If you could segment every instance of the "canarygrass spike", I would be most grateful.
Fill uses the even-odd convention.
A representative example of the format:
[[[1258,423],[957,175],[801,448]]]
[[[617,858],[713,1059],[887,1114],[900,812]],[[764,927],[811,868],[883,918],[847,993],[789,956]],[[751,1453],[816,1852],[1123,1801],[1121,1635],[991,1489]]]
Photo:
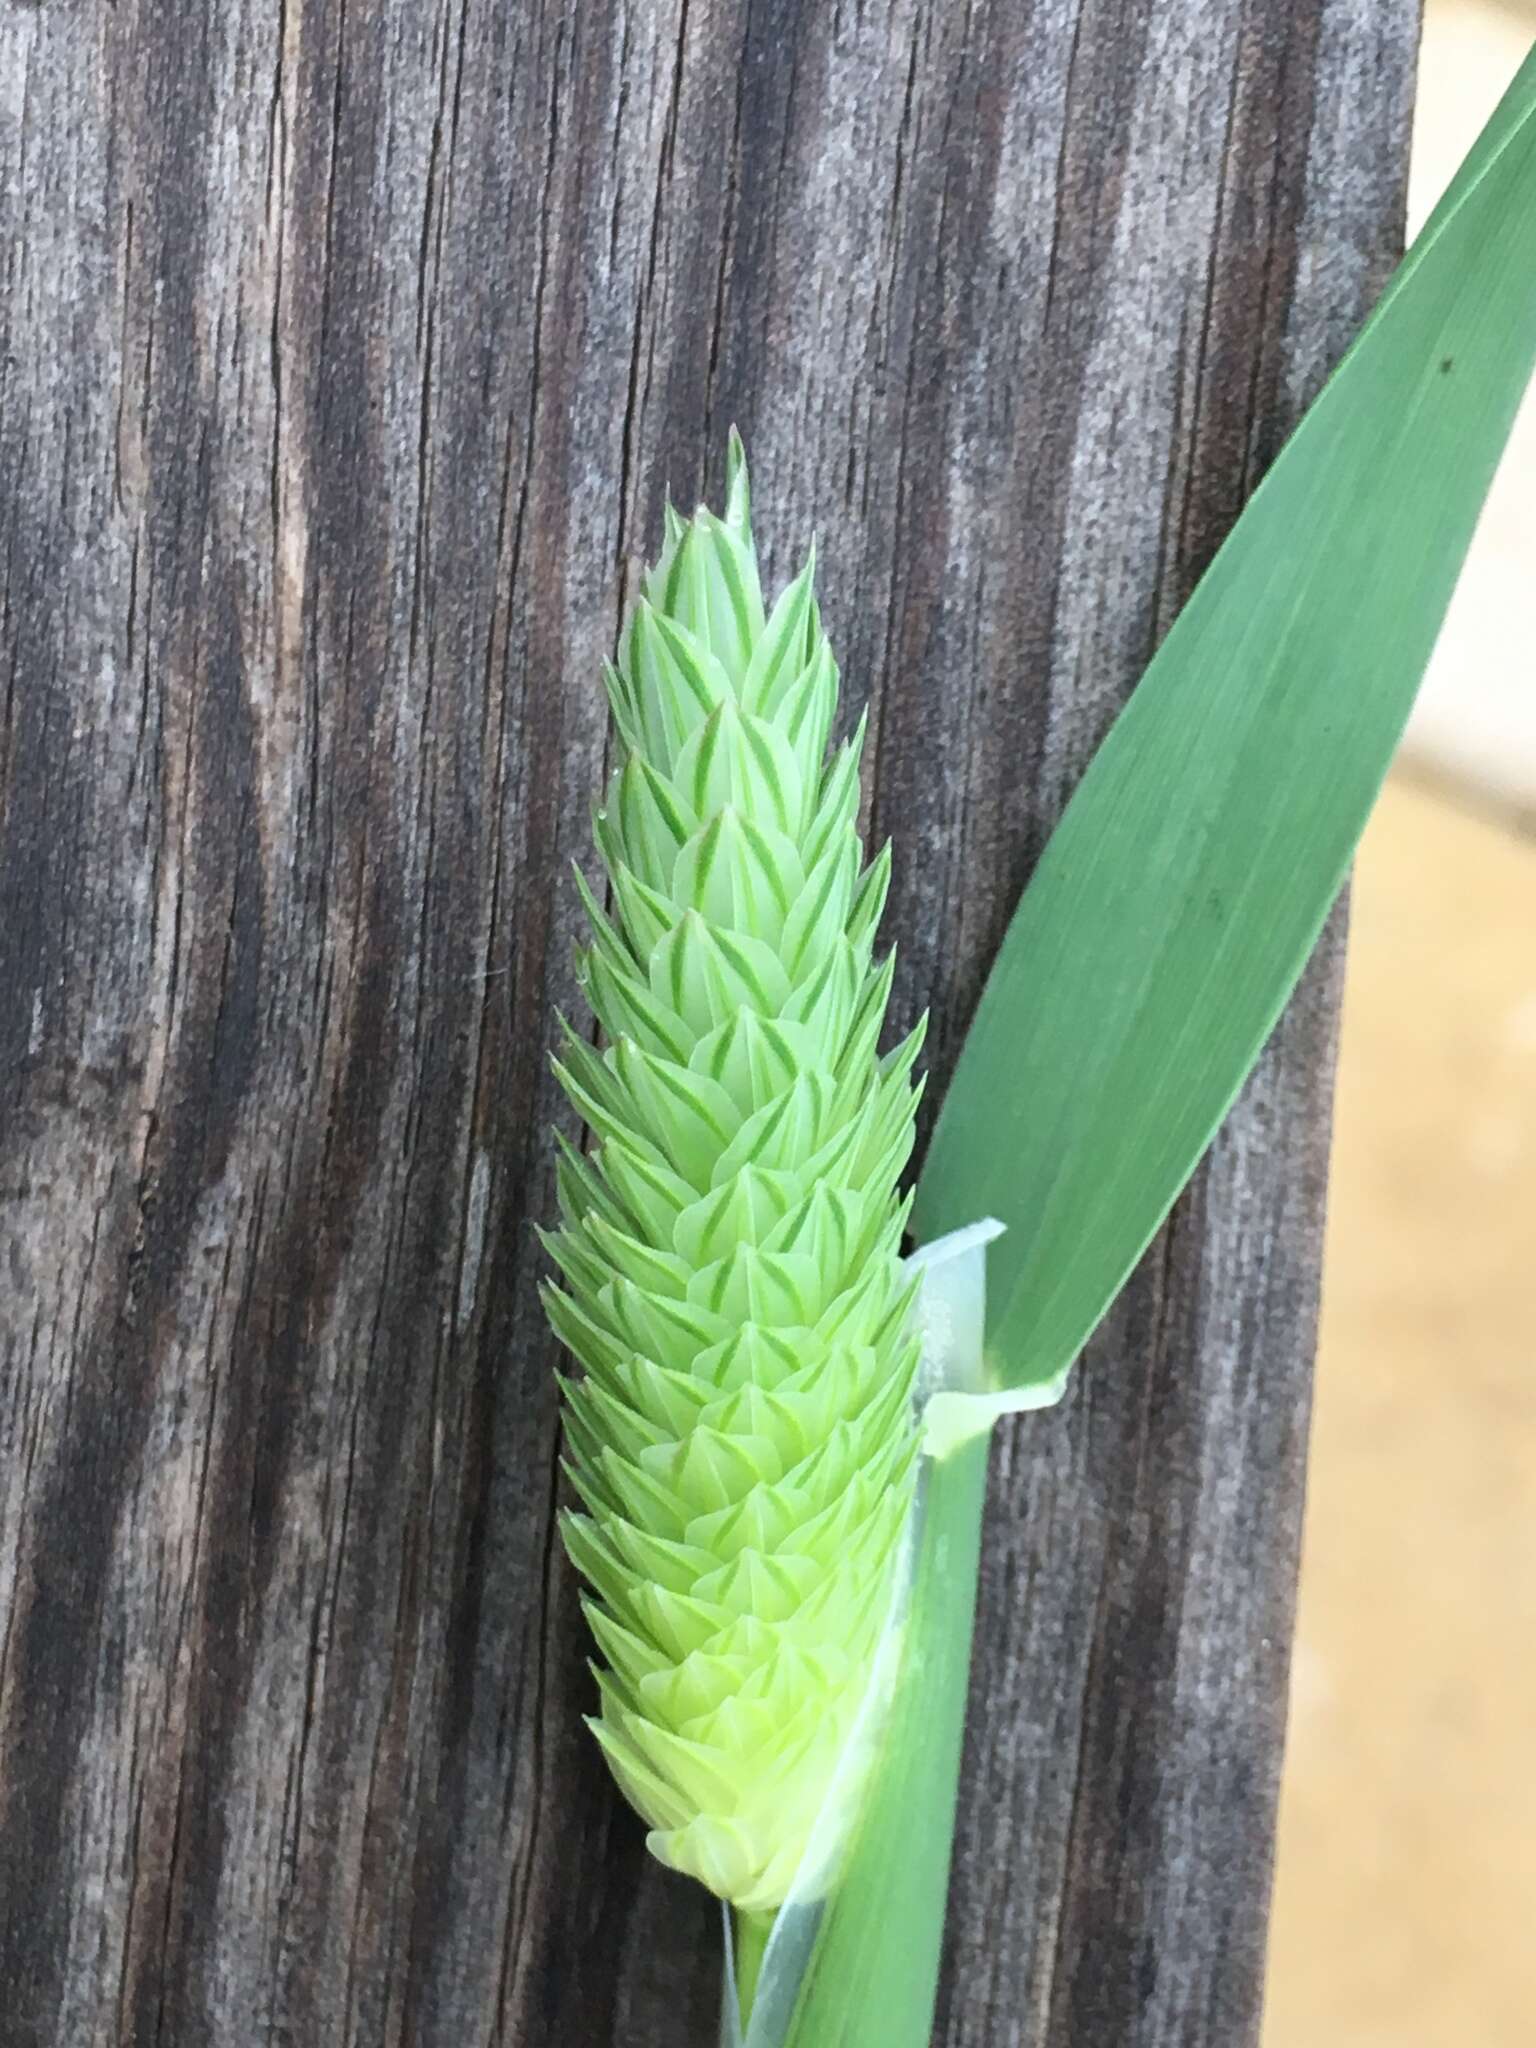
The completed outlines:
[[[600,1051],[569,1030],[555,1071],[594,1139],[589,1157],[564,1146],[559,1181],[563,1228],[545,1241],[561,1277],[546,1293],[552,1325],[585,1374],[564,1388],[569,1472],[584,1509],[565,1522],[566,1548],[591,1589],[588,1611],[603,1663],[594,1732],[661,1861],[698,1878],[739,1911],[748,1955],[795,1880],[866,1693],[895,1583],[916,1472],[914,1284],[899,1261],[906,1211],[896,1187],[911,1148],[921,1028],[883,1060],[877,1053],[892,977],[872,951],[890,868],[885,851],[866,866],[856,824],[863,729],[827,759],[838,684],[808,565],[768,611],[759,584],[742,447],[732,435],[725,514],[667,515],[664,544],[605,677],[620,757],[593,830],[609,883],[608,909],[578,880],[592,933],[578,976],[605,1039]]]

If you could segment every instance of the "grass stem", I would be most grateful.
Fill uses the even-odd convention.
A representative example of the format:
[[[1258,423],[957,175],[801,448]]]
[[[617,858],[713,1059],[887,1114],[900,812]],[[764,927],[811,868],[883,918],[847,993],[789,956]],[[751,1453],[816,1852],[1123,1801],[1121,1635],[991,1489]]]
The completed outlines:
[[[734,1914],[735,1963],[742,2029],[744,2034],[749,2023],[767,1943],[774,1923],[774,1915],[770,1913],[751,1913],[737,1909]]]

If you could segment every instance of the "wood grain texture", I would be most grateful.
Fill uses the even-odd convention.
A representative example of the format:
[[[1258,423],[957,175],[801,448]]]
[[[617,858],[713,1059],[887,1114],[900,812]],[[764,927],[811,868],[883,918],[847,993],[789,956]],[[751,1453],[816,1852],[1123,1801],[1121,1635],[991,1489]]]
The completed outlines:
[[[895,1025],[930,1004],[935,1101],[1012,902],[1076,778],[1180,600],[1383,279],[1399,230],[1416,0],[5,0],[0,0],[0,1271],[0,2038],[6,2048],[689,2046],[712,2038],[716,1924],[707,1900],[651,1865],[577,1718],[591,1697],[573,1580],[553,1541],[557,1413],[531,1222],[550,1213],[551,1016],[571,995],[572,888],[606,744],[596,672],[672,487],[716,485],[727,423],[748,433],[768,565],[779,575],[813,524],[849,703],[873,714],[871,829],[897,833]],[[1066,1410],[1012,1429],[999,1446],[940,2039],[949,2048],[1236,2048],[1255,2039],[1299,1512],[1339,952],[1336,927],[1210,1162],[1091,1350]]]

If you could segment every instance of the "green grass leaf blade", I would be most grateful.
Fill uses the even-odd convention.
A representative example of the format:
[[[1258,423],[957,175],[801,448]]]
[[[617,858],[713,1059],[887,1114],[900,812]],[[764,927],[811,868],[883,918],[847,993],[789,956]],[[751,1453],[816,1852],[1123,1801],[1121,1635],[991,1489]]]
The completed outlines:
[[[1536,352],[1536,57],[1527,63],[1367,327],[1257,492],[1087,772],[1023,897],[990,978],[941,1115],[919,1186],[913,1230],[926,1240],[988,1212],[1009,1226],[990,1261],[989,1371],[1002,1386],[1051,1381],[1077,1354],[1176,1198],[1256,1059],[1331,907],[1409,711]]]
[[[843,1876],[826,1911],[784,2041],[785,2048],[925,2048],[930,2039],[944,1920],[966,1699],[990,1436],[987,1431],[927,1466],[920,1546],[901,1677],[870,1796]]]

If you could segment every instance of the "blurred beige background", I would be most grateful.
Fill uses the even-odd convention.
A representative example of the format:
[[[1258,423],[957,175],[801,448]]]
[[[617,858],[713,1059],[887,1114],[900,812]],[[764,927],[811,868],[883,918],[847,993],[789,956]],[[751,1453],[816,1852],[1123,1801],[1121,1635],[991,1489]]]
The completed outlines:
[[[1396,775],[1365,838],[1357,870],[1342,1046],[1311,1479],[1273,1926],[1265,2048],[1529,2048],[1536,2043],[1536,406],[1528,405],[1498,481]],[[1412,214],[1421,220],[1536,35],[1536,3],[1429,0],[1415,147]]]

